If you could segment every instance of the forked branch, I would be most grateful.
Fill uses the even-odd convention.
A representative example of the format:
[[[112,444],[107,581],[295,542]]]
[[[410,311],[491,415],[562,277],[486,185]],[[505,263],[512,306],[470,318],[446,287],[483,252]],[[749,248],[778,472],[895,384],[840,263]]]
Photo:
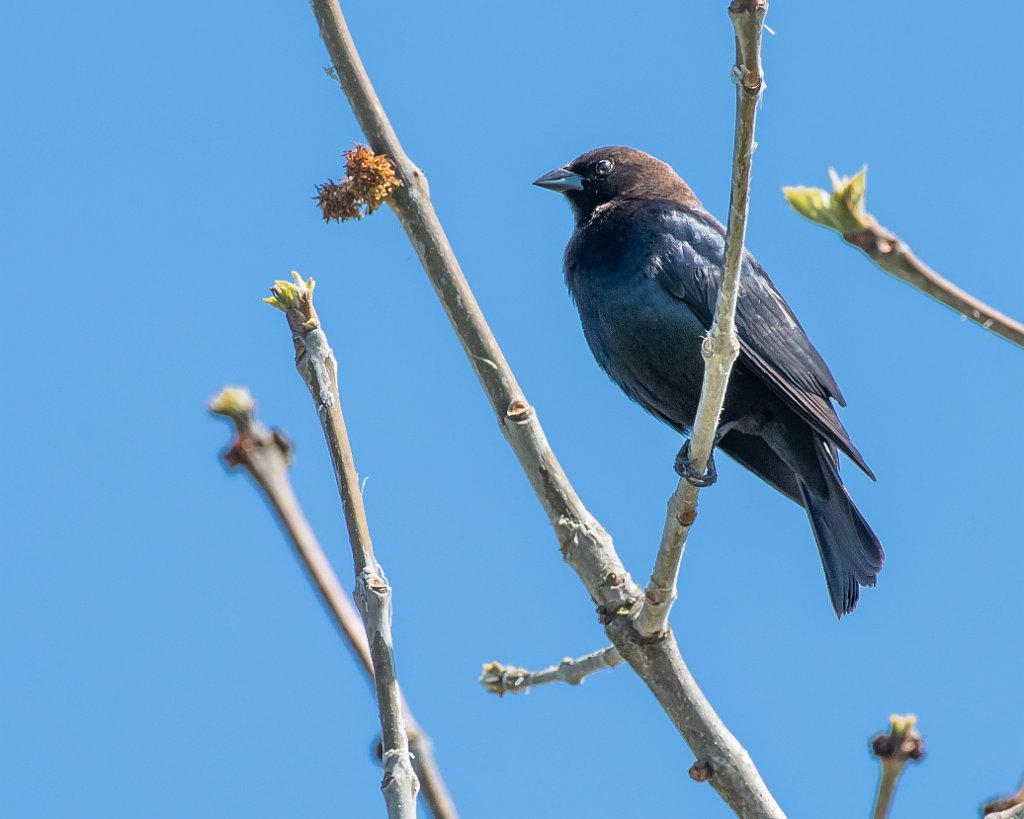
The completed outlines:
[[[339,80],[372,150],[389,155],[402,182],[388,200],[410,239],[485,392],[502,429],[558,535],[565,561],[575,570],[594,601],[611,642],[653,692],[704,767],[709,782],[739,816],[777,819],[784,816],[747,754],[712,709],[683,662],[671,630],[646,640],[635,628],[634,618],[640,607],[642,592],[626,571],[616,553],[610,536],[584,507],[549,446],[534,408],[528,403],[482,315],[434,211],[423,174],[406,156],[385,114],[360,59],[337,0],[312,0],[311,4]],[[756,12],[735,9],[742,16]]]

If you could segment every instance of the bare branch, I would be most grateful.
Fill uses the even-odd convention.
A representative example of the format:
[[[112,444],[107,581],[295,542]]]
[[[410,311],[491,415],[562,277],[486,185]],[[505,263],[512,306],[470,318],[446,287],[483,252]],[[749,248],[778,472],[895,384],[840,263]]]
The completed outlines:
[[[812,222],[837,231],[847,243],[861,250],[881,269],[949,307],[985,328],[1024,348],[1024,325],[991,307],[944,278],[918,258],[896,235],[880,225],[865,207],[866,167],[852,177],[841,177],[830,168],[833,190],[831,194],[821,189],[798,186],[784,188],[783,192],[793,209]]]
[[[508,667],[498,662],[492,662],[484,665],[480,680],[481,684],[489,691],[502,696],[507,693],[522,693],[533,687],[556,682],[565,682],[571,685],[580,685],[588,675],[606,668],[612,668],[624,661],[615,646],[608,646],[599,650],[575,659],[568,657],[563,659],[559,664],[532,672],[522,668]]]
[[[735,0],[728,9],[736,32],[736,62],[733,71],[737,100],[732,179],[723,275],[712,327],[702,346],[705,368],[701,394],[689,447],[689,456],[698,475],[708,468],[731,371],[739,352],[739,341],[734,327],[747,220],[756,113],[761,93],[765,85],[761,63],[761,38],[767,7],[767,0]],[[644,605],[637,619],[637,630],[646,637],[659,634],[667,628],[671,607],[676,599],[679,571],[688,532],[696,518],[699,484],[685,477],[679,483],[668,504],[668,512],[654,568],[646,590]]]
[[[340,83],[373,152],[389,156],[402,183],[387,198],[407,234],[487,395],[496,417],[557,532],[566,561],[579,574],[604,618],[632,608],[642,594],[616,555],[609,535],[585,508],[554,455],[532,407],[526,399],[478,305],[433,208],[424,174],[409,159],[395,134],[363,66],[337,0],[312,0],[311,4]]]
[[[296,352],[296,367],[310,391],[327,441],[347,525],[356,577],[355,599],[362,615],[374,671],[374,678],[382,731],[383,761],[385,772],[382,787],[390,819],[410,819],[416,816],[416,796],[419,784],[412,765],[397,678],[391,632],[391,589],[373,551],[351,448],[339,398],[337,363],[315,311],[312,298],[315,283],[293,273],[294,283],[277,281],[271,289],[273,296],[266,301],[285,312]]]
[[[236,429],[236,438],[221,457],[229,468],[243,467],[263,492],[292,542],[324,601],[349,645],[366,671],[372,676],[372,663],[362,622],[349,600],[299,505],[287,473],[291,454],[291,444],[281,432],[267,429],[254,415],[255,401],[245,388],[227,387],[209,402],[210,411],[231,419]]]
[[[433,209],[423,173],[406,157],[360,60],[337,0],[310,0],[322,35],[343,89],[371,148],[392,158],[402,184],[387,199],[409,237],[488,398],[503,431],[557,533],[566,562],[576,571],[595,603],[610,640],[651,689],[698,758],[710,762],[709,782],[737,814],[746,817],[784,817],[758,773],[746,752],[718,718],[682,662],[673,634],[668,630],[653,640],[644,639],[634,628],[633,617],[637,612],[642,592],[620,562],[609,535],[585,508],[552,452],[532,406],[526,400],[482,314]]]
[[[708,781],[737,815],[746,819],[785,819],[785,815],[764,783],[747,751],[728,730],[700,689],[684,662],[671,629],[658,639],[648,640],[641,637],[628,619],[618,618],[606,627],[606,632],[625,659],[650,688],[695,755],[696,764],[705,773],[696,781]]]
[[[1024,802],[1021,802],[1005,810],[992,813],[986,813],[983,819],[1024,819]]]
[[[1014,794],[990,801],[982,806],[981,812],[985,819],[1024,819],[1024,782]]]
[[[246,389],[227,387],[209,403],[211,411],[229,418],[235,424],[237,436],[222,457],[228,467],[243,467],[262,491],[307,569],[323,600],[372,685],[373,681],[373,666],[365,630],[359,615],[350,601],[301,508],[288,476],[291,446],[280,431],[267,429],[254,415],[255,402]],[[403,700],[414,769],[422,787],[422,794],[434,819],[458,819],[458,814],[435,760],[432,741],[416,721]]]
[[[916,729],[916,715],[891,715],[889,733],[876,735],[871,742],[872,753],[880,760],[881,772],[877,796],[872,819],[887,819],[901,773],[909,761],[919,761],[925,756],[923,739]]]

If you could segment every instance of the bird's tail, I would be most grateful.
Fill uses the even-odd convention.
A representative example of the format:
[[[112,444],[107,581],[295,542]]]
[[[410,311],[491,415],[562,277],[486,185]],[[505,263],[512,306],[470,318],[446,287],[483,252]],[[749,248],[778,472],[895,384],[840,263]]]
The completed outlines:
[[[859,586],[874,586],[884,561],[884,553],[879,540],[854,504],[839,476],[836,455],[823,440],[818,440],[816,448],[824,479],[823,483],[813,488],[801,481],[801,493],[821,556],[831,601],[836,614],[840,617],[854,609],[859,597]]]

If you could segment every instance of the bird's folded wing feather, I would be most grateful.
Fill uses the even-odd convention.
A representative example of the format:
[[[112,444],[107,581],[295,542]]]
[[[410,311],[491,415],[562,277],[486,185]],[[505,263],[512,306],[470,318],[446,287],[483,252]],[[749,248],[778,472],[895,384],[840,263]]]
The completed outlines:
[[[790,309],[765,272],[749,253],[745,253],[741,273],[741,282],[736,313],[736,324],[743,362],[822,434],[848,453],[867,474],[872,474],[835,413],[830,397],[845,407],[845,400],[831,372]],[[724,265],[725,230],[720,223],[704,211],[676,206],[662,207],[661,219],[664,227],[650,273],[675,297],[685,302],[709,329],[712,323]]]

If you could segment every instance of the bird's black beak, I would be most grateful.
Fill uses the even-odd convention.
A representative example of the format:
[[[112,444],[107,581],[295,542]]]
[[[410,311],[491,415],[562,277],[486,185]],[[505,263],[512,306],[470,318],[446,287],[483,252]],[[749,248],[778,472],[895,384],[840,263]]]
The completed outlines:
[[[570,191],[583,189],[583,178],[579,175],[564,167],[560,167],[553,170],[536,179],[532,184],[539,187],[553,191],[562,193]]]

